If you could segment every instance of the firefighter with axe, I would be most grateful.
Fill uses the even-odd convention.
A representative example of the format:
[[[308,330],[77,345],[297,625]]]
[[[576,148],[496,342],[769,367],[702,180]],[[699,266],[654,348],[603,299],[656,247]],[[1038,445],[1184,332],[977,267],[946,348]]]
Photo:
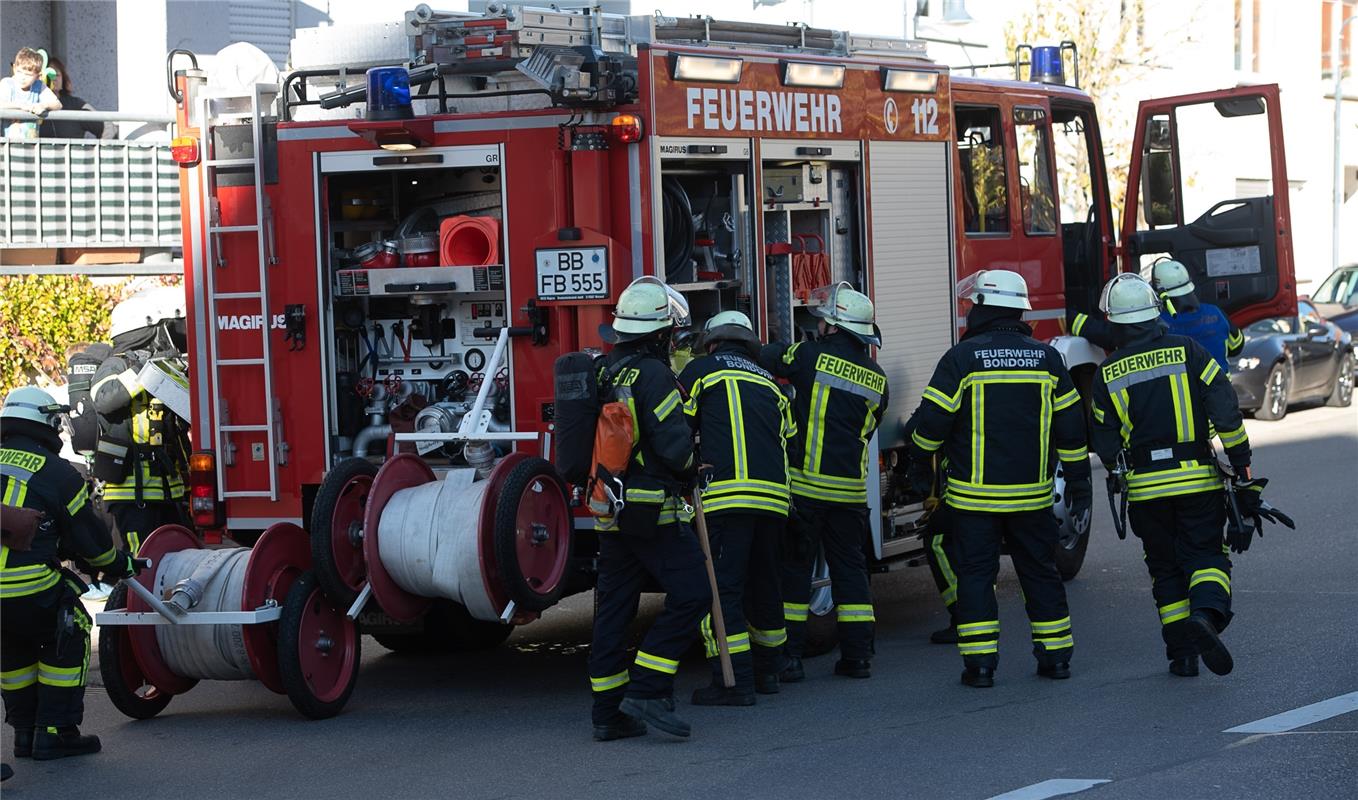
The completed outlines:
[[[707,352],[690,362],[679,377],[689,397],[683,407],[698,433],[700,458],[705,465],[695,499],[700,539],[705,530],[709,537],[719,605],[701,621],[700,629],[713,674],[712,685],[695,690],[691,701],[696,705],[750,706],[756,703],[756,693],[777,693],[787,637],[779,582],[778,549],[790,505],[785,444],[796,432],[789,403],[769,373],[757,364],[760,342],[747,315],[728,310],[710,318],[697,345],[698,352]],[[731,675],[724,675],[720,656],[723,642],[730,657]]]

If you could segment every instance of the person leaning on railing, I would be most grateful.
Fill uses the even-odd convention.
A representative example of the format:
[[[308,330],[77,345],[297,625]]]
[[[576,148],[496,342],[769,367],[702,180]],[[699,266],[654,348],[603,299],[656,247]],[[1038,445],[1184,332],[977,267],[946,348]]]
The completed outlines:
[[[28,48],[20,48],[12,64],[12,77],[0,78],[0,109],[18,109],[37,114],[62,108],[61,102],[53,91],[49,89],[39,77],[44,68],[44,59],[38,51]],[[38,137],[38,126],[36,121],[17,121],[4,125],[4,137],[12,139],[32,139]]]

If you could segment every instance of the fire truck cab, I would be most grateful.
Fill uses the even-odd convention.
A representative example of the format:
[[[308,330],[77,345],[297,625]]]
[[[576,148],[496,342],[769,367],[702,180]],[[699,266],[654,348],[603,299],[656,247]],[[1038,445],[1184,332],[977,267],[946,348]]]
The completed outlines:
[[[870,466],[874,562],[881,569],[922,561],[918,527],[924,504],[899,475],[903,427],[941,354],[956,341],[966,315],[952,293],[958,278],[989,266],[1018,270],[1031,286],[1036,333],[1055,342],[1084,386],[1103,354],[1083,340],[1062,335],[1068,309],[1093,310],[1102,284],[1119,269],[1142,269],[1158,253],[1179,257],[1241,323],[1296,303],[1276,85],[1142,103],[1119,247],[1097,114],[1091,97],[1062,78],[1074,48],[1037,48],[1004,80],[957,75],[928,59],[922,43],[809,28],[504,7],[483,15],[432,12],[423,6],[405,16],[410,59],[372,69],[302,70],[238,96],[213,96],[197,68],[174,70],[184,215],[195,446],[192,507],[197,528],[245,541],[279,521],[303,526],[311,536],[313,565],[329,600],[364,616],[396,646],[417,640],[408,625],[436,614],[469,641],[493,644],[567,594],[591,587],[597,540],[552,465],[553,361],[564,353],[603,346],[596,334],[622,289],[639,275],[657,275],[687,296],[697,325],[723,309],[747,312],[765,340],[795,341],[816,329],[806,305],[815,286],[846,280],[874,298],[884,342],[877,354],[895,398],[877,435],[880,463]],[[1266,195],[1218,203],[1197,219],[1186,218],[1180,110],[1205,105],[1222,117],[1265,119],[1271,152]],[[406,564],[431,559],[460,589],[432,597],[415,592]],[[465,483],[418,507],[399,499],[452,473]],[[1078,571],[1087,539],[1067,527],[1061,563],[1068,578]],[[401,530],[437,527],[437,551],[414,552]]]

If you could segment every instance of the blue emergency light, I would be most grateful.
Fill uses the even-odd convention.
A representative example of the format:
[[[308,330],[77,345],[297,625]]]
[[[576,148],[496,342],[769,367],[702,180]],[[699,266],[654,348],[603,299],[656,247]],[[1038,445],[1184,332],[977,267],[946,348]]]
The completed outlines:
[[[1065,84],[1062,48],[1058,46],[1039,46],[1032,48],[1031,53],[1030,80],[1047,84]]]
[[[366,116],[368,120],[397,120],[414,118],[408,72],[405,68],[396,66],[370,68],[366,73],[367,91],[367,111]]]

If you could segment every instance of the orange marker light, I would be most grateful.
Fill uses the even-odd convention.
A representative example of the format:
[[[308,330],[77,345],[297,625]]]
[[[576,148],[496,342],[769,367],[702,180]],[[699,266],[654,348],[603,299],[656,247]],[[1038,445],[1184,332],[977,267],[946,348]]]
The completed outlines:
[[[199,148],[196,138],[189,136],[180,136],[174,138],[171,143],[171,157],[177,164],[195,164],[199,159]]]
[[[620,114],[612,120],[610,129],[612,137],[617,143],[628,144],[640,141],[643,135],[643,127],[641,118],[633,114]]]

